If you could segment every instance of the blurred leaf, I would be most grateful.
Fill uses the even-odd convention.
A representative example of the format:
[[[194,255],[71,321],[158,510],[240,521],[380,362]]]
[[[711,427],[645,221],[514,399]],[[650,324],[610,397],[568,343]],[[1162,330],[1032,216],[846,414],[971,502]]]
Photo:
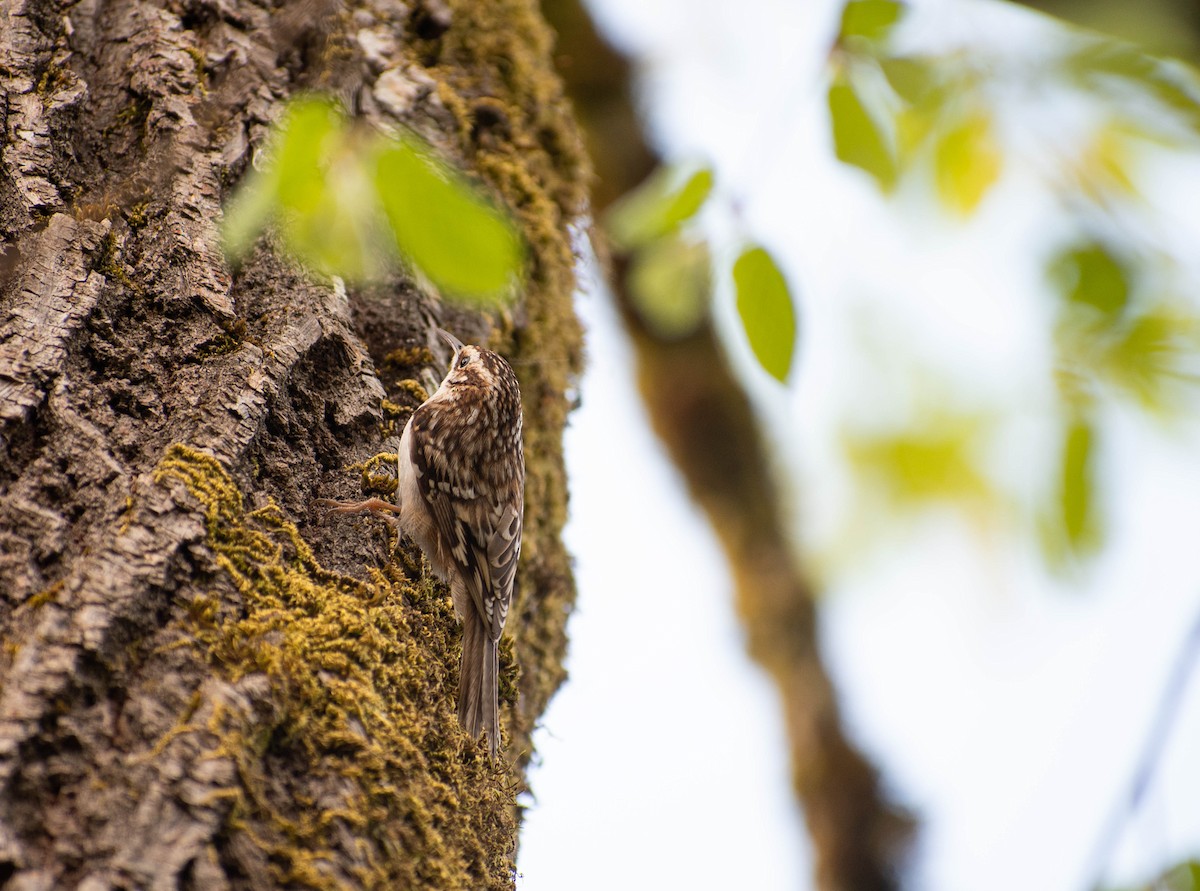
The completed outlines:
[[[1181,64],[1160,60],[1147,55],[1135,47],[1115,40],[1092,40],[1064,60],[1064,68],[1086,89],[1102,89],[1108,86],[1105,79],[1116,79],[1131,86],[1156,102],[1195,135],[1200,135],[1200,82],[1194,72]]]
[[[1150,882],[1137,886],[1136,891],[1200,891],[1200,860],[1191,859],[1172,866],[1153,878]],[[1131,887],[1124,891],[1134,891]]]
[[[841,39],[860,37],[869,41],[876,42],[886,38],[905,11],[904,5],[896,0],[850,0],[843,9],[840,32]]]
[[[1200,891],[1200,861],[1190,860],[1174,867],[1165,874],[1163,885],[1157,886],[1161,888],[1165,885],[1165,891]]]
[[[231,263],[239,263],[253,246],[260,233],[271,221],[279,208],[278,191],[278,177],[265,175],[252,171],[226,206],[221,226],[222,240],[225,252]]]
[[[231,205],[224,225],[226,243],[234,260],[251,247],[264,227],[277,217],[283,222],[282,232],[287,248],[315,269],[356,281],[377,276],[385,270],[389,252],[380,234],[381,222],[370,170],[369,146],[353,131],[350,122],[335,103],[319,97],[303,96],[290,103],[266,146],[264,171],[253,171]]]
[[[941,109],[930,107],[927,103],[903,108],[896,117],[899,161],[900,166],[905,169],[912,163],[936,129],[941,116]]]
[[[885,192],[890,192],[895,186],[898,173],[896,157],[890,140],[874,117],[870,113],[844,72],[839,70],[829,90],[828,98],[836,156],[842,162],[858,167],[871,175]]]
[[[340,108],[331,101],[316,97],[302,97],[291,103],[284,114],[270,161],[276,173],[279,199],[283,207],[303,214],[312,212],[327,199],[326,176],[331,157],[344,147],[348,128],[348,121]]]
[[[1066,302],[1080,306],[1088,306],[1098,311],[1109,321],[1115,320],[1124,310],[1128,302],[1130,291],[1129,275],[1126,269],[1105,246],[1094,240],[1076,247],[1069,248],[1053,258],[1048,265],[1048,278]]]
[[[399,251],[442,290],[458,296],[494,301],[506,296],[520,273],[523,261],[523,248],[512,222],[455,171],[435,160],[430,152],[410,137],[386,148],[378,155],[375,182]]]
[[[1040,540],[1047,562],[1054,568],[1061,570],[1071,565],[1074,560],[1094,554],[1102,544],[1102,525],[1095,492],[1095,448],[1096,430],[1085,413],[1072,410],[1064,429],[1055,490],[1045,511],[1040,518]]]
[[[702,241],[686,241],[674,235],[654,241],[633,255],[628,278],[631,297],[640,316],[658,336],[668,339],[678,339],[692,333],[705,317],[710,302],[711,286],[711,260],[707,244]]]
[[[903,104],[896,114],[896,133],[901,166],[907,165],[926,140],[943,115],[946,97],[934,61],[918,57],[892,57],[879,60],[880,67],[887,81]]]
[[[1101,127],[1083,153],[1080,162],[1080,172],[1084,187],[1102,199],[1108,192],[1117,191],[1136,196],[1138,191],[1130,176],[1134,154],[1133,150],[1134,142],[1138,137],[1148,138],[1148,134],[1140,133],[1138,127],[1130,122],[1113,120]]]
[[[857,470],[874,478],[898,504],[912,504],[940,500],[953,502],[993,504],[997,493],[976,465],[975,452],[983,431],[980,419],[965,417],[933,416],[907,430],[881,435],[853,435],[847,438],[847,455]]]
[[[933,62],[927,58],[915,57],[889,57],[880,60],[880,67],[889,83],[901,99],[910,104],[918,104],[926,102],[939,88],[940,80]]]
[[[971,214],[1000,175],[1001,156],[996,144],[990,119],[983,113],[974,113],[966,116],[942,136],[936,148],[934,161],[935,175],[939,196],[946,206],[963,215]]]
[[[709,168],[700,169],[679,184],[679,168],[659,168],[642,185],[620,199],[607,214],[606,227],[615,244],[625,250],[631,250],[675,232],[699,211],[707,199],[713,186],[713,173]]]
[[[286,246],[306,264],[323,272],[354,280],[377,278],[396,257],[396,251],[450,296],[496,299],[503,295],[520,273],[523,256],[521,242],[512,224],[460,175],[439,162],[414,138],[395,140],[354,125],[334,102],[310,95],[291,102],[267,141],[263,169],[252,171],[229,205],[223,227],[226,249],[234,261],[246,253],[266,225],[278,219]]]
[[[1200,369],[1197,365],[1197,358],[1200,354],[1200,318],[1163,306],[1145,313],[1133,319],[1118,332],[1107,352],[1103,369],[1114,383],[1135,397],[1145,409],[1153,411],[1171,411],[1183,394],[1182,389],[1190,390],[1192,396],[1200,391]]]
[[[362,144],[347,131],[326,139],[327,155],[321,159],[321,170],[302,178],[291,168],[280,162],[283,233],[288,249],[315,269],[353,281],[367,280],[383,275],[394,256],[389,246],[372,176],[370,161]]]
[[[1094,550],[1099,543],[1099,536],[1094,493],[1094,448],[1095,430],[1087,420],[1077,418],[1068,425],[1063,446],[1060,482],[1061,515],[1066,538],[1073,551],[1080,554]]]
[[[263,169],[251,171],[226,210],[222,228],[227,252],[236,260],[252,247],[258,236],[282,208],[308,214],[321,202],[325,187],[325,172],[323,162],[330,150],[343,139],[345,119],[333,103],[318,97],[299,97],[288,105],[274,129],[265,148]]]
[[[759,247],[745,250],[734,263],[733,272],[736,294],[737,309],[751,347],[761,366],[781,383],[785,383],[792,364],[796,334],[796,322],[792,298],[785,278],[772,257],[765,249]]]

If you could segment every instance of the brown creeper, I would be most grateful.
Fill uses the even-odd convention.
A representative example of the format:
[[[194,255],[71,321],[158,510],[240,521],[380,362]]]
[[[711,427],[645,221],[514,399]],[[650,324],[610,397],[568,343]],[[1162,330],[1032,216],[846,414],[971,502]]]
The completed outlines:
[[[399,527],[421,547],[437,575],[449,584],[455,608],[464,628],[457,712],[462,726],[474,737],[485,731],[491,756],[495,758],[500,741],[498,710],[498,644],[511,602],[522,534],[524,478],[521,398],[517,380],[509,364],[496,353],[473,345],[465,345],[447,331],[437,330],[455,351],[450,369],[437,391],[414,412],[403,431],[398,457],[397,505],[374,499],[358,503],[332,503],[332,513],[387,510],[399,514]]]

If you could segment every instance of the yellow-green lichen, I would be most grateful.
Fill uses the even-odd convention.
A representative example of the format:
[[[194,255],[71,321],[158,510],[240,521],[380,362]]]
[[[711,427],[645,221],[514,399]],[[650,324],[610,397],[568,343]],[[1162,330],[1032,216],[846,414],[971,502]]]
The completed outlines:
[[[192,60],[195,66],[198,87],[202,96],[208,96],[207,61],[204,52],[196,47],[190,46],[186,46],[182,49]]]
[[[60,579],[32,596],[22,604],[22,609],[35,610],[49,603],[56,602],[64,587],[65,581]]]
[[[384,438],[399,434],[415,409],[415,406],[409,406],[401,405],[385,398],[381,402],[380,406],[382,415],[381,434]]]
[[[379,453],[366,460],[346,467],[348,471],[360,471],[363,494],[389,498],[395,494],[397,487],[396,466],[398,456],[394,453]],[[378,472],[382,466],[383,472]]]
[[[110,281],[132,290],[140,290],[140,285],[130,276],[123,259],[123,246],[122,241],[115,230],[109,230],[103,237],[95,269]]]
[[[436,364],[436,360],[429,348],[421,346],[395,348],[385,356],[382,364],[383,368],[392,370],[416,367],[426,367]]]
[[[397,382],[396,388],[408,396],[419,405],[429,398],[428,391],[418,381],[411,379],[406,379]]]
[[[45,70],[39,79],[36,89],[37,96],[45,100],[60,89],[70,84],[71,80],[69,72],[61,66],[51,63]]]
[[[512,888],[513,793],[507,768],[490,764],[482,746],[465,738],[453,709],[458,653],[458,629],[445,588],[426,579],[412,581],[394,564],[360,582],[321,568],[297,529],[274,504],[248,512],[238,489],[215,458],[180,444],[169,448],[155,475],[160,485],[182,484],[204,510],[206,542],[221,570],[214,595],[201,597],[185,613],[186,632],[212,669],[231,682],[262,676],[269,682],[269,702],[258,703],[251,718],[215,703],[202,729],[218,742],[209,757],[233,761],[238,781],[234,796],[226,832],[241,835],[265,855],[279,886],[310,888]],[[501,666],[510,685],[514,669]]]
[[[115,114],[112,122],[105,127],[102,134],[106,141],[118,131],[127,127],[138,132],[139,141],[145,138],[146,132],[146,126],[152,106],[151,100],[143,96],[135,96],[132,101]]]
[[[393,421],[414,411],[412,407],[398,404],[384,397],[380,404],[381,412],[387,420]]]
[[[149,200],[143,200],[131,206],[124,211],[125,220],[134,231],[141,230],[149,221],[149,208],[150,204]]]

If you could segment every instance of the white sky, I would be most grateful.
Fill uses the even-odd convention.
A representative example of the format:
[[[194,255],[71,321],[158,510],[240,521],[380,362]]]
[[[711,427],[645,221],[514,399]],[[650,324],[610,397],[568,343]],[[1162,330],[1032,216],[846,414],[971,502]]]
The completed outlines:
[[[582,385],[582,403],[566,433],[572,516],[565,539],[575,557],[580,604],[571,622],[570,681],[553,702],[535,742],[545,765],[533,773],[537,806],[528,812],[519,858],[522,891],[695,888],[803,888],[803,830],[791,797],[784,738],[773,687],[747,663],[731,603],[727,571],[706,522],[690,508],[668,461],[649,430],[634,386],[632,360],[603,293],[582,296],[578,306],[588,328],[589,370]]]
[[[896,791],[924,821],[915,888],[1073,890],[1088,885],[1100,831],[1128,787],[1167,675],[1200,607],[1200,563],[1195,557],[1200,501],[1196,424],[1154,425],[1129,412],[1112,411],[1104,426],[1112,547],[1072,583],[1050,581],[1032,550],[1002,528],[980,532],[944,517],[919,520],[849,564],[830,564],[823,614],[825,650],[852,727]],[[603,0],[603,20],[648,61],[647,105],[671,155],[711,158],[726,189],[742,206],[742,227],[774,249],[800,296],[802,333],[793,385],[785,390],[761,379],[739,339],[727,296],[718,306],[734,357],[750,379],[794,477],[800,521],[810,548],[827,547],[855,514],[855,486],[836,459],[838,432],[847,420],[869,412],[916,365],[1005,413],[1002,458],[1017,483],[1038,465],[1053,408],[1045,383],[1048,324],[1029,255],[1062,227],[1033,170],[1012,173],[966,228],[941,221],[904,198],[884,203],[863,175],[832,160],[819,71],[840,4]],[[632,362],[601,292],[579,298],[590,335],[590,367],[566,445],[573,497],[567,543],[577,557],[579,612],[572,622],[571,681],[553,702],[537,742],[545,764],[532,775],[537,804],[529,814],[520,853],[521,889],[807,888],[806,847],[790,791],[774,691],[745,657],[719,552],[646,427],[632,383]],[[1200,680],[1194,679],[1155,783],[1113,856],[1111,880],[1135,881],[1200,846]],[[1176,174],[1159,167],[1153,192],[1167,206],[1162,247],[1200,241],[1200,215]],[[981,26],[965,4],[943,0],[932,5],[945,32],[968,33]],[[1026,145],[1055,120],[1033,114]],[[1023,28],[992,11],[984,28]]]

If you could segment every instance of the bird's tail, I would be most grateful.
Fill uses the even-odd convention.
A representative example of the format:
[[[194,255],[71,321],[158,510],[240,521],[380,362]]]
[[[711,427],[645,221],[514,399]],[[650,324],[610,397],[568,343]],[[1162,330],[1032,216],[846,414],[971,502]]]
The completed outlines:
[[[498,710],[498,642],[493,640],[478,616],[471,613],[465,617],[463,625],[463,642],[458,701],[458,714],[461,725],[476,740],[480,732],[487,733],[490,756],[494,759],[498,752],[500,737]]]

